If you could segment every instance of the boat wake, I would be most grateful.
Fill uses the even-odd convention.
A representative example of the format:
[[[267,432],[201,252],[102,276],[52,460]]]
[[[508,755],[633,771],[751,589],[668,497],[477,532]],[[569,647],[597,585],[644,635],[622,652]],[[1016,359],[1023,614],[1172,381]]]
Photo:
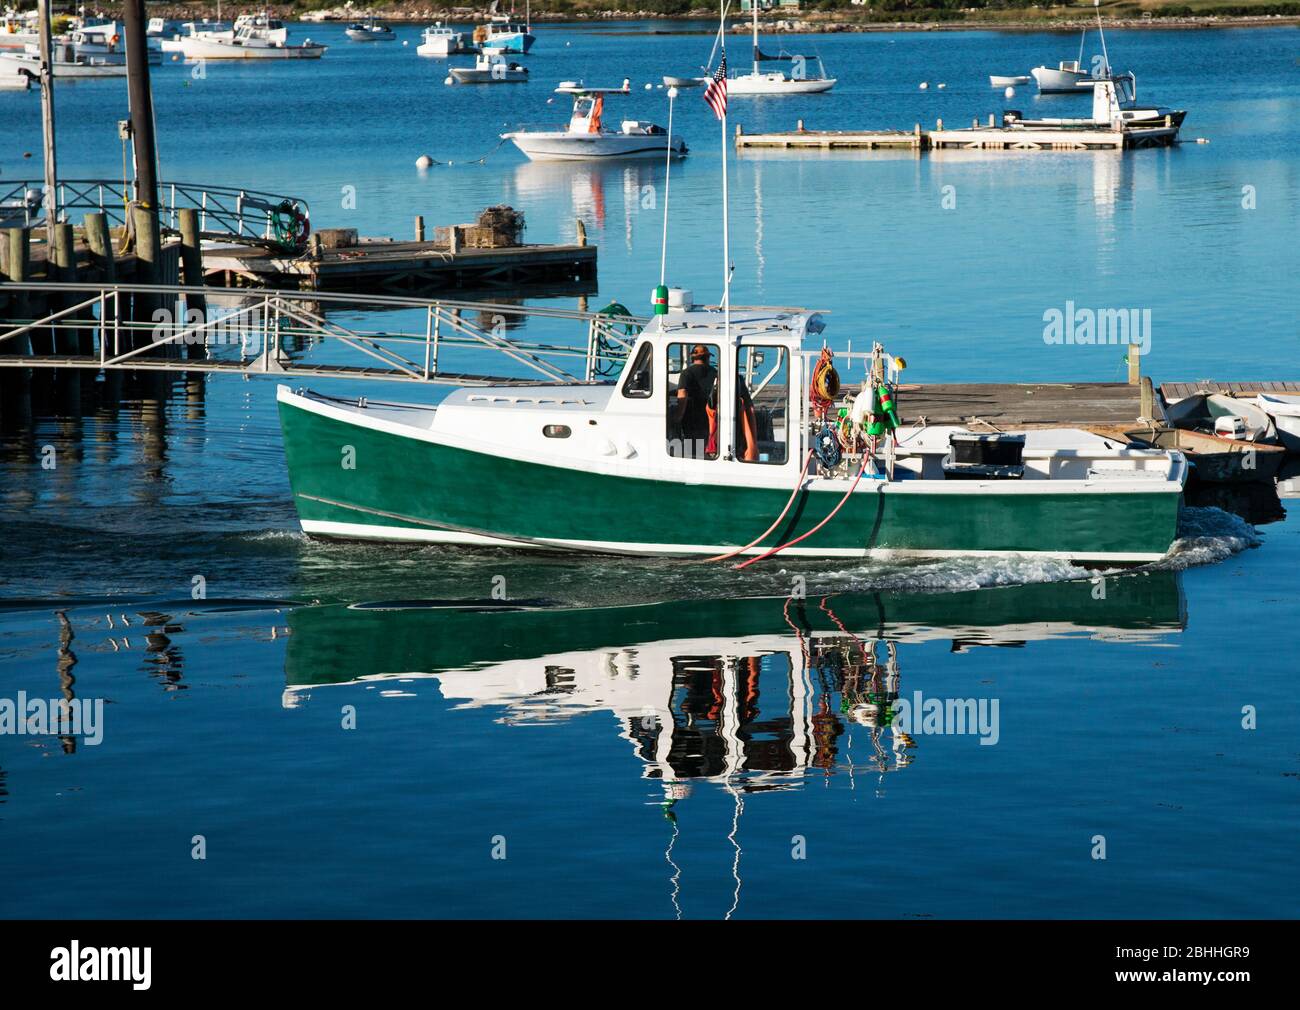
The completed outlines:
[[[1193,567],[1217,563],[1241,552],[1261,545],[1262,539],[1254,527],[1239,516],[1213,506],[1184,507],[1179,514],[1178,536],[1165,559],[1146,567],[1151,570],[1181,571]]]
[[[1023,555],[1000,557],[960,557],[901,563],[874,563],[870,566],[817,574],[818,583],[833,582],[840,590],[936,593],[957,592],[995,587],[1078,580],[1094,576],[1098,573],[1064,559],[1044,558]],[[801,573],[791,568],[785,575],[792,577]]]

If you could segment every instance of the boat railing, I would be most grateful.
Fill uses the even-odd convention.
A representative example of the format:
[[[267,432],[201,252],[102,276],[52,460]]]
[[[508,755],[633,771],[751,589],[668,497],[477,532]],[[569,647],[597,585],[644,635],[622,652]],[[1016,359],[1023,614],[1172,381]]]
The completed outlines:
[[[178,231],[178,211],[188,208],[199,210],[199,230],[208,236],[276,241],[286,218],[295,218],[309,226],[310,214],[308,203],[297,197],[242,188],[167,181],[158,185],[160,226],[166,231]],[[111,225],[127,225],[130,202],[135,198],[134,187],[119,181],[98,179],[60,179],[57,188],[57,205],[64,220],[74,213],[103,212]],[[23,180],[9,183],[8,189],[0,190],[0,206],[16,210],[29,190],[44,190],[43,180]],[[44,206],[27,207],[21,223],[28,227],[43,219]]]
[[[554,307],[403,297],[162,285],[0,282],[0,367],[50,367],[224,372],[403,381],[464,386],[506,383],[574,383],[611,381],[647,320],[618,312],[594,312]],[[482,362],[509,360],[511,374],[491,373]],[[52,352],[33,353],[31,337],[38,335]],[[375,326],[373,313],[383,313],[399,325]]]

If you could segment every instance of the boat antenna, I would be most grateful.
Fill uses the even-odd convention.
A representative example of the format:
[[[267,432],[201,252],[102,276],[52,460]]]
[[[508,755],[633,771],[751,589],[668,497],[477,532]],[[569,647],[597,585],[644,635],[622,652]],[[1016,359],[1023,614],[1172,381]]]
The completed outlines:
[[[721,74],[721,102],[714,108],[720,121],[721,135],[724,281],[722,304],[724,312],[724,334],[729,344],[731,339],[731,312],[730,299],[731,265],[729,249],[729,210],[727,96],[725,39],[727,0],[720,0],[720,22],[714,50],[721,49],[721,60],[716,73]]]
[[[1104,75],[1108,78],[1111,76],[1111,72],[1103,29],[1100,14],[1100,0],[1094,0],[1094,4],[1102,50]]]
[[[674,101],[678,94],[678,89],[674,86],[668,88],[667,95],[669,102],[667,136],[666,168],[664,194],[663,231],[661,254],[661,267],[660,286],[666,286],[666,263],[668,232],[670,183],[673,153],[672,138]]]

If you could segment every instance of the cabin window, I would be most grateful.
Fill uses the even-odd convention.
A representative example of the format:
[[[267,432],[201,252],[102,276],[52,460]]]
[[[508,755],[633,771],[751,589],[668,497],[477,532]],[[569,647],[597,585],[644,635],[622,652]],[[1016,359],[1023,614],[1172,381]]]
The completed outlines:
[[[645,343],[640,348],[623,384],[623,395],[627,397],[642,398],[649,398],[652,394],[652,372],[653,346],[649,343]]]
[[[735,454],[738,462],[783,465],[788,459],[789,433],[790,351],[780,346],[746,346],[738,349],[736,384],[737,409],[735,413]]]
[[[568,425],[550,424],[543,427],[543,433],[546,438],[568,438],[571,434],[571,430]]]
[[[666,409],[667,454],[674,457],[717,460],[719,439],[718,397],[718,363],[720,359],[718,344],[675,343],[668,346],[667,360],[668,374]]]

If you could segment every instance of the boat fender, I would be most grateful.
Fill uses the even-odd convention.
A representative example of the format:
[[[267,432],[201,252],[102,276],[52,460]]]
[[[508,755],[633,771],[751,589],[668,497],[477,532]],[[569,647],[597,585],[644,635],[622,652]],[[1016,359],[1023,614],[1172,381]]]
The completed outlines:
[[[840,443],[832,426],[828,424],[823,426],[819,433],[815,437],[813,449],[815,455],[819,462],[827,469],[831,469],[838,465],[842,457]]]

